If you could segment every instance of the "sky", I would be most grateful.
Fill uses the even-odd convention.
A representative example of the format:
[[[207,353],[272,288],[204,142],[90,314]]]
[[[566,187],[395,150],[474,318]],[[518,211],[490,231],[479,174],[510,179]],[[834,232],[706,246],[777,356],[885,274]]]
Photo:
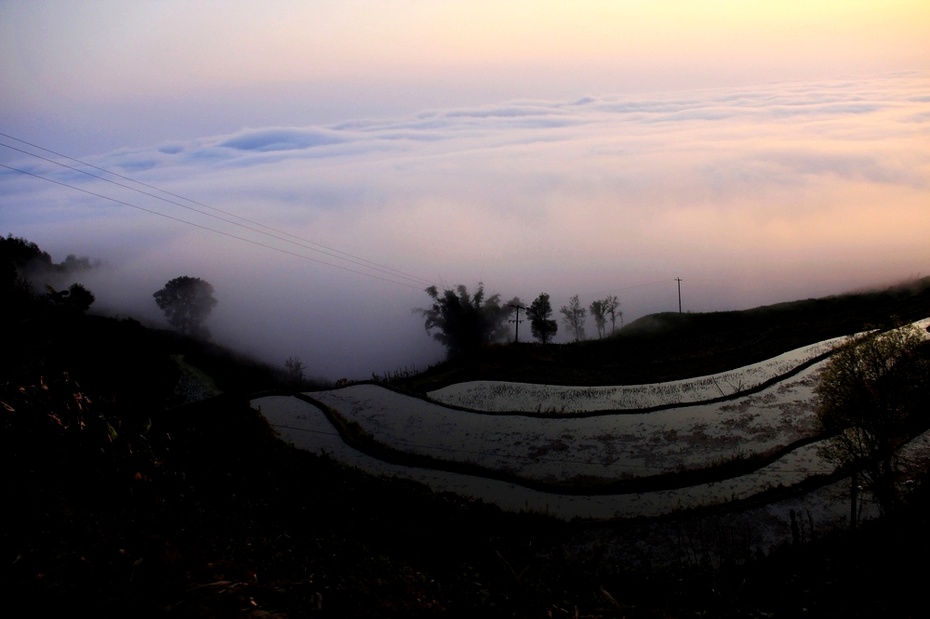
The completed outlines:
[[[190,274],[213,283],[219,302],[208,324],[216,340],[275,365],[299,356],[313,375],[332,380],[422,369],[443,357],[415,309],[428,306],[427,285],[477,287],[528,303],[546,291],[556,311],[577,293],[582,303],[617,294],[626,323],[651,312],[679,310],[693,312],[730,310],[883,286],[929,274],[930,265],[930,4],[920,0],[816,2],[747,0],[570,2],[456,0],[267,2],[26,2],[0,0],[0,234],[33,240],[59,262],[72,253],[101,263],[80,278],[97,296],[96,311],[165,324],[151,294],[171,278]]]

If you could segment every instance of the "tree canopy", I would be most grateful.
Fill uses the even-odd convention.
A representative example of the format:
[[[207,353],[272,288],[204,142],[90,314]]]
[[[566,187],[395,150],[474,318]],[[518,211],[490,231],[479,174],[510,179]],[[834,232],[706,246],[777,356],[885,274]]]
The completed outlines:
[[[95,297],[92,292],[79,283],[74,283],[66,290],[58,291],[50,286],[47,286],[48,291],[46,297],[53,305],[72,313],[83,313],[94,303]]]
[[[602,338],[605,336],[606,326],[606,317],[607,309],[603,300],[594,300],[589,307],[590,313],[594,320],[598,338]]]
[[[874,332],[852,337],[833,355],[825,367],[815,392],[818,398],[818,420],[821,430],[831,435],[821,453],[825,459],[847,468],[860,475],[883,511],[894,505],[898,448],[914,431],[927,425],[925,400],[930,389],[926,356],[918,353],[926,338],[917,326],[909,325],[885,332]]]
[[[93,303],[95,298],[92,292],[79,283],[71,283],[66,289],[58,290],[49,282],[64,283],[77,271],[89,270],[94,267],[87,258],[77,258],[70,254],[63,263],[55,264],[49,254],[39,248],[35,243],[10,235],[5,238],[0,237],[0,294],[3,298],[8,318],[21,319],[46,311],[63,311],[74,314],[84,313]],[[43,294],[36,291],[43,288],[47,291]]]
[[[550,319],[553,311],[550,302],[550,296],[546,293],[541,293],[526,310],[531,322],[531,331],[534,337],[544,344],[550,343],[558,330],[558,326],[557,321]]]
[[[611,323],[611,334],[616,330],[616,320],[618,316],[622,319],[622,312],[618,312],[619,304],[619,299],[615,296],[611,295],[604,298],[593,301],[589,307],[590,313],[594,319],[598,337],[602,338],[606,336],[606,327],[607,319],[609,316]]]
[[[623,315],[622,311],[619,311],[620,303],[618,297],[614,295],[610,295],[601,301],[605,314],[611,317],[611,332],[616,331],[616,321],[619,316],[622,328],[622,319]]]
[[[158,307],[163,310],[170,325],[185,335],[204,338],[209,337],[209,331],[203,323],[209,315],[217,302],[213,295],[214,290],[212,285],[197,277],[183,276],[171,280],[161,289],[153,294]]]
[[[433,285],[425,290],[433,301],[429,308],[418,310],[425,318],[425,330],[445,346],[450,356],[487,344],[504,340],[508,335],[507,321],[510,315],[514,311],[512,305],[520,305],[519,299],[515,298],[507,303],[502,304],[498,292],[486,298],[483,283],[479,283],[474,295],[469,293],[466,286],[460,284],[454,289],[446,289],[441,292]]]
[[[570,300],[569,304],[561,307],[560,312],[563,316],[563,321],[571,333],[576,342],[581,341],[585,339],[585,323],[587,311],[581,303],[578,295],[574,295]]]

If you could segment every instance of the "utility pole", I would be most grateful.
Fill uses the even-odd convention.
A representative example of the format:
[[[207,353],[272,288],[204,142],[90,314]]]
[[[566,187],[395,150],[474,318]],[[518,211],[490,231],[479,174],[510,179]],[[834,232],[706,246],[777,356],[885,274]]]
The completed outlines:
[[[520,318],[520,311],[527,308],[514,304],[510,304],[510,307],[516,308],[516,319],[509,321],[515,324],[515,343],[519,343],[519,324],[522,322]]]
[[[676,278],[676,279],[678,286],[678,295],[679,313],[682,313],[681,296],[681,278]]]

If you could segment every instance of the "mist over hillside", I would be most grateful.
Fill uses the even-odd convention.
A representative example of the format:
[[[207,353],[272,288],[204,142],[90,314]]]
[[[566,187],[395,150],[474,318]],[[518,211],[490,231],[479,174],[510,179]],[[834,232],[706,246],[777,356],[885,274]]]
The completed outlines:
[[[803,329],[809,320],[832,320],[832,327],[819,333],[824,339],[852,331],[866,324],[860,317],[866,315],[872,323],[887,323],[894,315],[901,319],[919,319],[927,304],[928,277],[839,295],[784,302],[749,309],[697,313],[660,312],[626,320],[625,325],[604,339],[588,338],[582,347],[565,346],[566,335],[548,350],[566,365],[585,368],[590,380],[608,381],[619,359],[613,351],[606,359],[601,351],[619,350],[622,354],[638,349],[639,340],[693,342],[704,338],[707,358],[713,354],[721,337],[729,341],[779,340],[785,344],[801,340],[793,337],[791,329]],[[230,302],[230,291],[217,290],[218,304],[207,320],[214,342],[274,367],[282,367],[288,358],[298,358],[304,365],[307,375],[323,382],[346,378],[355,380],[421,372],[446,360],[446,351],[424,329],[424,318],[416,308],[384,306],[378,332],[370,334],[371,340],[343,339],[308,318],[300,322],[300,332],[291,331],[278,308],[282,301],[273,298],[262,307],[269,313],[250,316],[248,323],[255,325],[255,333],[246,334],[233,328],[229,321],[242,321],[235,308],[223,307]],[[165,282],[131,282],[130,286],[115,285],[114,275],[121,267],[89,257],[69,255],[59,262],[39,247],[41,258],[26,265],[23,271],[35,291],[64,290],[75,282],[85,286],[96,296],[90,312],[98,316],[131,318],[156,329],[168,327],[152,296]],[[506,372],[523,370],[524,380],[532,376],[534,361],[513,359],[509,362],[516,367]],[[297,304],[282,311],[296,320],[304,314],[303,306]],[[558,383],[559,377],[544,371],[535,381]],[[533,343],[525,315],[521,343]],[[390,327],[400,317],[410,328],[398,332]],[[307,351],[299,343],[308,337],[319,343]],[[348,310],[340,315],[344,321],[362,320]],[[339,366],[339,357],[350,356],[352,366]],[[293,299],[295,291],[281,290],[281,299]],[[246,286],[233,284],[233,294],[249,290]],[[597,364],[603,365],[603,377],[595,380]],[[515,331],[505,336],[500,343],[512,342]],[[355,373],[339,372],[340,368],[355,367]],[[420,308],[427,306],[429,299],[424,292]],[[593,331],[591,316],[587,318],[589,332]],[[768,353],[784,352],[773,348]]]

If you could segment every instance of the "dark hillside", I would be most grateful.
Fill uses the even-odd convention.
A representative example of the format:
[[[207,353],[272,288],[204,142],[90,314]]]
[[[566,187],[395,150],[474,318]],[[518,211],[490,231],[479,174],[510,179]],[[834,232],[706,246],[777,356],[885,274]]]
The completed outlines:
[[[896,321],[910,321],[930,316],[930,281],[929,277],[907,285],[876,292],[859,293],[766,306],[749,310],[692,314],[665,313],[646,316],[626,326],[611,337],[567,345],[542,345],[527,343],[488,347],[444,362],[415,377],[396,381],[396,386],[414,391],[425,392],[448,384],[470,380],[490,380],[571,385],[607,385],[661,382],[719,372],[764,360],[801,346],[867,329],[893,326]]]
[[[930,550],[930,487],[918,479],[913,502],[905,509],[852,534],[808,535],[796,545],[764,553],[754,545],[754,523],[738,513],[719,512],[646,521],[565,524],[539,516],[512,514],[450,495],[435,494],[414,483],[370,477],[284,445],[247,401],[250,391],[283,387],[277,372],[212,345],[145,328],[137,322],[58,311],[15,282],[5,300],[17,309],[5,324],[0,387],[0,466],[5,522],[0,534],[0,593],[10,612],[40,617],[81,613],[96,617],[386,618],[391,617],[663,618],[670,617],[831,617],[920,616],[925,604],[919,565]],[[927,314],[927,281],[918,289],[846,299],[812,301],[738,313],[654,316],[608,341],[544,348],[530,346],[496,347],[408,382],[419,388],[466,375],[517,380],[517,376],[602,382],[613,376],[653,380],[717,365],[735,367],[747,359],[886,321],[893,313],[907,319]],[[191,367],[214,383],[225,395],[185,404],[206,394],[192,388]]]

